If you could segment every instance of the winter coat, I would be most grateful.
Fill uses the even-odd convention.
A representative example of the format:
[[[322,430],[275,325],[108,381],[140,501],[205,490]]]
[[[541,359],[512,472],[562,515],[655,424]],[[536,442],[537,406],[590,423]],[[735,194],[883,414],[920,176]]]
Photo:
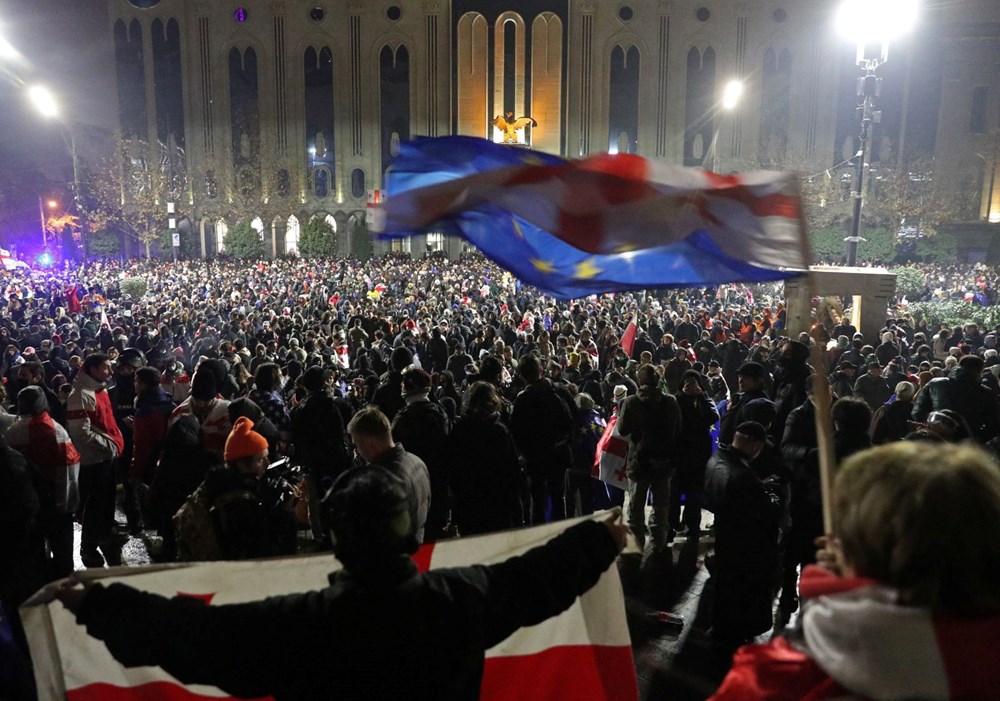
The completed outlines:
[[[548,470],[555,472],[568,469],[572,461],[571,449],[569,444],[573,426],[573,416],[569,408],[546,377],[526,386],[515,399],[511,420],[511,431],[520,454],[524,456],[529,471],[538,472]]]
[[[297,460],[309,470],[322,472],[324,476],[334,479],[350,466],[345,439],[345,425],[343,416],[334,399],[324,391],[314,391],[308,393],[306,397],[292,412],[292,432]]]
[[[175,406],[173,399],[165,390],[158,386],[154,390],[140,393],[136,398],[135,412],[133,426],[133,453],[129,473],[130,477],[148,482],[152,480],[167,432],[168,423]]]
[[[67,402],[67,414],[69,435],[81,456],[81,465],[85,466],[112,460],[121,455],[124,449],[124,440],[114,418],[112,405],[104,384],[98,382],[85,372],[81,372],[77,375]]]
[[[449,492],[450,470],[448,444],[448,435],[450,431],[450,420],[445,410],[438,404],[427,399],[419,399],[407,403],[392,421],[392,435],[395,442],[405,444],[408,451],[422,460],[426,466],[429,474],[431,487],[431,500],[429,520],[434,527],[442,527],[446,524],[448,511],[452,506]]]
[[[453,514],[459,531],[463,536],[517,527],[521,525],[521,509],[518,495],[520,468],[516,448],[509,431],[502,422],[499,413],[486,416],[474,414],[462,416],[449,437],[451,473],[451,484],[454,495]]]
[[[398,444],[373,460],[370,463],[383,467],[406,481],[410,500],[411,520],[415,528],[415,534],[418,542],[423,542],[426,522],[431,505],[431,483],[427,466],[419,457],[406,451],[402,444]]]
[[[982,385],[978,374],[965,368],[960,367],[953,370],[947,378],[937,378],[929,382],[916,397],[912,415],[915,421],[924,422],[932,411],[948,409],[956,411],[965,419],[977,441],[983,443],[1000,433],[1000,409],[993,394]]]
[[[242,473],[226,465],[219,465],[210,469],[205,477],[203,487],[210,509],[223,559],[230,560],[252,559],[294,554],[296,547],[296,528],[289,502],[289,496],[256,476]]]
[[[663,394],[657,387],[641,385],[636,395],[626,397],[619,410],[617,428],[620,435],[629,440],[630,446],[627,456],[626,469],[629,478],[633,480],[644,480],[670,475],[676,466],[677,439],[681,426],[681,416],[677,398]]]

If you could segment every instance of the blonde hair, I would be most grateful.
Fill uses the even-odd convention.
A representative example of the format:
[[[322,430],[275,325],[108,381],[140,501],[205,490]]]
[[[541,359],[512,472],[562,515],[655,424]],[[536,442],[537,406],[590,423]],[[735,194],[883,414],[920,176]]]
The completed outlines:
[[[859,453],[844,463],[836,478],[834,493],[834,532],[840,539],[845,559],[861,577],[870,577],[900,590],[900,604],[927,607],[937,612],[955,615],[984,615],[1000,613],[1000,496],[1000,473],[995,465],[978,447],[899,442]]]

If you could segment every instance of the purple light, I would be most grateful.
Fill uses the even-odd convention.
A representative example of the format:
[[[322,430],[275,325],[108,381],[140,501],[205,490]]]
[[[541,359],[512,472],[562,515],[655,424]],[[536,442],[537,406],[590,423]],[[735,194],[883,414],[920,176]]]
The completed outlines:
[[[238,7],[234,13],[234,20],[239,23],[244,23],[248,17],[248,13],[246,9],[242,7]]]

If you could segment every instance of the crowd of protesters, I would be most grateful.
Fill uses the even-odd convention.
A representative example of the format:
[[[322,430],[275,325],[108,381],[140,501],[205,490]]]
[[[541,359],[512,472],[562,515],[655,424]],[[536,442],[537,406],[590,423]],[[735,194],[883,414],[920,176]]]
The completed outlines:
[[[0,583],[5,607],[14,606],[43,583],[73,571],[73,520],[82,523],[79,557],[86,568],[119,563],[126,537],[155,529],[163,538],[162,559],[242,559],[294,553],[308,531],[319,547],[327,536],[323,498],[338,476],[357,464],[379,465],[405,479],[418,542],[524,526],[625,503],[626,492],[591,478],[597,447],[611,416],[628,443],[629,527],[653,558],[669,551],[672,540],[702,536],[703,506],[714,512],[713,634],[722,641],[741,643],[772,628],[773,598],[780,593],[780,625],[797,609],[800,568],[816,559],[815,540],[823,534],[812,373],[818,357],[829,371],[836,457],[839,461],[874,445],[902,440],[1000,444],[1000,328],[929,328],[894,306],[877,338],[860,335],[837,300],[809,332],[787,337],[780,284],[605,295],[566,303],[544,297],[480,257],[418,259],[391,255],[362,264],[348,259],[99,264],[84,270],[9,272],[0,304],[4,434]],[[992,304],[1000,273],[993,269],[926,266],[927,298],[969,298]],[[145,294],[128,297],[130,277],[146,281]],[[115,524],[116,494],[128,524]]]

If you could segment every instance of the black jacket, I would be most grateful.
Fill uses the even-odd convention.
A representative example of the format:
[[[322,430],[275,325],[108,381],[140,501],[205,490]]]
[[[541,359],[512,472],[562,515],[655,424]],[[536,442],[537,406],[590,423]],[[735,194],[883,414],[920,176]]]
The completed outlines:
[[[573,425],[573,417],[569,408],[547,379],[543,378],[531,384],[519,393],[514,403],[511,419],[512,434],[519,451],[529,463],[529,470],[543,462],[553,469],[569,469],[572,459],[569,441]]]
[[[451,505],[449,479],[448,435],[450,431],[450,420],[445,410],[438,404],[429,400],[419,400],[405,405],[392,421],[392,432],[393,440],[406,446],[406,450],[420,458],[426,464],[431,484],[431,501],[428,519],[429,538],[436,539],[440,529],[445,525]]]
[[[345,440],[345,426],[342,413],[336,401],[326,391],[314,391],[308,393],[305,399],[291,413],[293,441],[295,446],[295,457],[308,469],[320,472],[326,478],[333,479],[350,466]]]
[[[212,505],[211,510],[223,558],[227,560],[250,559],[295,554],[295,524],[285,495],[264,480],[251,475],[242,474],[227,466],[217,466],[208,471],[204,483],[205,494]]]
[[[674,469],[678,446],[677,438],[681,428],[681,416],[677,399],[673,396],[663,394],[657,387],[644,385],[639,387],[637,394],[626,398],[619,410],[617,429],[621,436],[629,439],[629,448],[626,460],[626,472],[631,479],[647,479],[663,476],[664,468],[643,455],[647,445],[654,449],[659,447],[670,452],[669,472]]]
[[[924,422],[931,412],[949,409],[956,411],[966,420],[976,440],[983,443],[1000,433],[1000,413],[996,399],[989,390],[982,385],[978,374],[960,366],[952,371],[947,378],[938,378],[930,381],[917,395],[912,414],[914,420]]]
[[[391,561],[376,577],[358,577],[343,571],[330,575],[330,586],[319,591],[281,596],[244,604],[209,606],[189,597],[168,599],[119,584],[92,586],[76,617],[92,636],[104,641],[117,660],[127,667],[158,665],[185,684],[210,684],[241,698],[272,696],[278,701],[322,699],[373,701],[404,699],[415,701],[478,700],[485,652],[523,626],[534,625],[562,612],[594,585],[617,556],[617,548],[604,525],[589,520],[571,528],[548,543],[499,564],[434,570],[419,575],[409,557]]]
[[[453,514],[462,536],[516,527],[522,524],[518,491],[520,469],[517,452],[512,437],[497,413],[489,416],[469,415],[462,417],[456,425],[449,439],[451,450],[451,484],[454,495]]]

